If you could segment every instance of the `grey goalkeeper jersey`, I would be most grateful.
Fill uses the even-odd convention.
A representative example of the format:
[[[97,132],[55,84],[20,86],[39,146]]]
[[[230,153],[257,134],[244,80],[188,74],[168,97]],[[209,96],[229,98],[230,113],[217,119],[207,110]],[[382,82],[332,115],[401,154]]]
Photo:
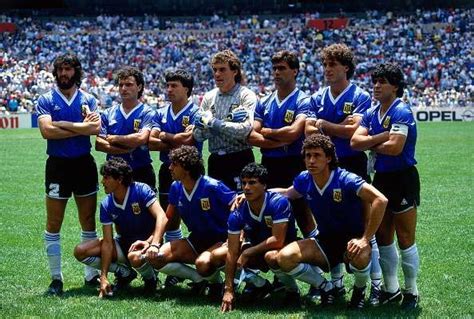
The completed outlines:
[[[247,137],[253,128],[254,112],[257,101],[257,97],[254,92],[243,86],[236,84],[229,92],[223,93],[217,88],[206,93],[203,98],[200,112],[210,111],[216,119],[225,121],[222,127],[219,131],[213,131],[207,128],[195,127],[193,133],[196,141],[201,142],[208,138],[209,142],[209,152],[221,155],[233,153],[252,148],[247,142]],[[237,107],[244,107],[249,111],[249,115],[244,122],[237,123],[226,121],[227,116]]]

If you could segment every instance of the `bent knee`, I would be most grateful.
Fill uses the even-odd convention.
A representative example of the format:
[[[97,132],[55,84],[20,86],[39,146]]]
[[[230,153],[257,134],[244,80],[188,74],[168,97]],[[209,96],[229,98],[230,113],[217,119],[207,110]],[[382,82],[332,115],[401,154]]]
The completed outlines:
[[[130,252],[127,257],[132,267],[137,268],[143,265],[144,261],[143,263],[142,255],[139,253],[141,252]]]
[[[85,248],[83,244],[77,244],[79,245],[75,246],[74,251],[73,253],[75,258],[79,261],[85,260],[84,259],[89,256],[87,256],[87,251],[86,246]]]
[[[209,258],[197,258],[195,262],[196,269],[198,273],[202,276],[208,276],[211,274],[212,270],[212,267]]]
[[[278,254],[276,257],[277,263],[280,268],[284,271],[289,271],[293,269],[296,265],[298,263],[297,258],[297,254],[290,249],[282,249]]]
[[[276,251],[270,251],[266,253],[265,252],[264,259],[265,261],[269,267],[274,269],[279,268],[277,257],[278,256],[278,252]]]

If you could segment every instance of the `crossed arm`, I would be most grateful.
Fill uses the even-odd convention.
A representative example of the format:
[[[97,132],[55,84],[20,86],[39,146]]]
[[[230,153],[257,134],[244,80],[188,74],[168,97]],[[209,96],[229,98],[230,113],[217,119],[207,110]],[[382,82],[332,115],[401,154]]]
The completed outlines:
[[[86,135],[86,136],[98,134],[100,129],[100,117],[98,113],[88,113],[82,122],[56,121],[52,121],[52,117],[47,115],[39,117],[39,128],[42,135],[44,139],[62,139],[82,135]]]

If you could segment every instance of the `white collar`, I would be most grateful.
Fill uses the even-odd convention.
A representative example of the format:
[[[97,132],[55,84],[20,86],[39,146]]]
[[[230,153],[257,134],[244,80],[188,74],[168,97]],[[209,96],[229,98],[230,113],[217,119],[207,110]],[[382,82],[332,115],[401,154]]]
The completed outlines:
[[[132,110],[127,113],[126,114],[124,107],[123,109],[123,104],[120,104],[120,108],[119,106],[120,111],[125,119],[128,119],[135,110],[142,106],[142,104],[140,101]]]
[[[312,179],[317,191],[318,191],[321,196],[322,196],[325,191],[330,184],[333,178],[334,174],[334,173],[336,171],[332,170],[330,176],[328,180],[322,189],[320,189],[314,179],[313,177]]]

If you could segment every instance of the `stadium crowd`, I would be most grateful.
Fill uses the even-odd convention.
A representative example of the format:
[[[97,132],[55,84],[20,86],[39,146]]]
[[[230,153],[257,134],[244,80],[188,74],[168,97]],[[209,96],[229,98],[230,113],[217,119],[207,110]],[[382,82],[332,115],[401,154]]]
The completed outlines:
[[[191,71],[195,76],[195,100],[199,101],[205,91],[213,87],[210,57],[219,50],[229,48],[237,53],[242,61],[248,87],[262,95],[272,90],[271,66],[270,57],[276,49],[298,50],[301,62],[297,85],[309,94],[323,86],[323,68],[319,56],[321,49],[330,43],[343,42],[353,48],[358,62],[354,82],[367,90],[371,87],[370,74],[376,64],[384,61],[398,63],[407,75],[408,89],[405,95],[414,107],[443,106],[447,107],[472,105],[474,93],[472,62],[474,52],[472,43],[473,9],[439,10],[435,11],[417,11],[409,15],[399,15],[370,11],[362,18],[351,18],[347,29],[320,31],[306,27],[308,20],[320,17],[318,13],[281,18],[262,18],[258,16],[236,19],[226,19],[215,15],[209,18],[199,18],[188,21],[171,20],[161,21],[156,16],[130,17],[101,15],[93,18],[67,18],[47,19],[35,17],[22,18],[10,16],[0,16],[0,22],[14,22],[18,31],[14,33],[0,33],[0,112],[32,112],[37,99],[54,85],[51,63],[60,51],[68,50],[76,53],[82,61],[87,75],[81,87],[97,97],[102,108],[108,108],[119,101],[119,95],[113,81],[113,73],[123,65],[135,66],[144,71],[147,87],[144,93],[144,101],[155,107],[162,106],[165,100],[163,75],[167,69],[180,68]]]

